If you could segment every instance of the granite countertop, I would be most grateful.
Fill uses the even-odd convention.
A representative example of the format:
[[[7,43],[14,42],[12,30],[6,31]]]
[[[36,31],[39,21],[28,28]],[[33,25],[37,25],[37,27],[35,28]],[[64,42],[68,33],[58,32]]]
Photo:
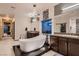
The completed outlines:
[[[54,34],[53,36],[63,37],[68,38],[79,39],[79,36],[75,35],[71,35],[61,34]]]

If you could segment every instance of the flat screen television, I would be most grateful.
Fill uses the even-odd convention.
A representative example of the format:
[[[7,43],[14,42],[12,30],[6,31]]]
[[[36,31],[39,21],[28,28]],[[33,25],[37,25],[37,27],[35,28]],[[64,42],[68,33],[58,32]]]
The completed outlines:
[[[47,34],[51,34],[52,32],[52,23],[51,19],[45,19],[47,20],[43,20],[42,23],[42,33]]]

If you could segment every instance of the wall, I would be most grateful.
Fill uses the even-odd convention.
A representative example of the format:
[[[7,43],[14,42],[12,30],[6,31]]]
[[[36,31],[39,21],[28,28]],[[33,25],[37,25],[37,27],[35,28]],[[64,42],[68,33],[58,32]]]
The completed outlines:
[[[47,6],[43,7],[42,11],[40,11],[40,15],[39,28],[40,34],[42,34],[42,30],[40,29],[42,29],[41,24],[42,19],[43,21],[43,11],[47,9],[49,9],[49,18],[52,19],[52,26],[53,24],[52,29],[52,36],[54,33],[54,6],[50,5],[51,6]]]
[[[21,35],[23,39],[26,35],[25,27],[26,28],[27,26],[28,30],[29,31],[30,31],[34,29],[34,26],[38,32],[39,30],[39,21],[36,21],[32,23],[30,22],[30,18],[23,14],[17,14],[15,18],[16,18],[15,27],[15,40],[18,40],[20,37]]]
[[[68,31],[65,33],[70,33],[70,25],[69,27],[70,23],[70,20],[74,20],[78,18],[79,16],[79,9],[75,9],[77,10],[69,11],[58,16],[55,16],[55,27],[54,26],[55,30],[54,32],[60,32],[60,26],[56,24],[57,23],[65,23],[63,22],[67,23],[66,31]],[[75,31],[74,30],[74,32],[75,32]]]
[[[49,11],[49,18],[53,19],[52,20],[52,36],[54,33],[54,24],[55,26],[54,19],[54,7],[50,6]]]
[[[3,26],[2,23],[3,25],[2,21],[2,17],[0,17],[0,40],[2,40],[3,30]]]
[[[69,25],[70,29],[69,28],[69,33],[76,33],[76,20],[73,18],[72,18],[68,21],[70,21]]]
[[[25,34],[25,29],[27,26],[29,31],[30,29],[30,25],[31,27],[30,20],[30,19],[24,15],[20,14],[17,14],[15,17],[16,20],[15,25],[15,40],[18,40],[20,36],[21,35]]]
[[[35,21],[32,25],[30,22],[30,18],[23,14],[19,14],[17,13],[15,17],[16,20],[15,25],[15,40],[18,40],[21,34],[23,36],[26,34],[25,29],[27,26],[28,30],[32,30],[33,27],[36,27],[38,29],[36,30],[40,32],[40,34],[42,34],[41,27],[41,21],[43,20],[43,16],[42,13],[45,9],[49,9],[49,18],[52,18],[52,22],[54,19],[54,9],[52,5],[50,6],[45,6],[40,9],[40,21]],[[53,29],[55,28],[51,27],[53,28],[52,31],[52,35],[53,33]]]

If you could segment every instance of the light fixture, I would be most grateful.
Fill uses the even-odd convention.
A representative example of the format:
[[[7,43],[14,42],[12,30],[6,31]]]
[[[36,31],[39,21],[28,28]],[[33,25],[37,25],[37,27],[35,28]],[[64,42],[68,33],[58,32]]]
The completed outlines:
[[[15,18],[14,19],[13,17],[12,22],[15,22]]]
[[[75,4],[71,6],[61,9],[63,10],[67,10],[71,8],[75,7],[79,5],[79,3]]]
[[[33,6],[34,7],[36,7],[35,3]]]
[[[38,19],[36,18],[40,16],[40,15],[37,11],[36,9],[37,5],[35,4],[31,7],[33,7],[33,12],[28,13],[29,18],[30,17],[32,21],[36,21]]]
[[[9,15],[5,15],[5,16],[1,18],[4,19],[7,21],[11,20],[10,19]]]

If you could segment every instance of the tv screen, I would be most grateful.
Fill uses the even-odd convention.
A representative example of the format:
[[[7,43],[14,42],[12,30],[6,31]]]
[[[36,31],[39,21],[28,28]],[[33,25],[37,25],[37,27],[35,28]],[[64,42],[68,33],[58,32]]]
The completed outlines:
[[[43,20],[42,23],[42,33],[49,34],[53,33],[52,32],[52,23],[51,19],[45,19],[47,20]]]

